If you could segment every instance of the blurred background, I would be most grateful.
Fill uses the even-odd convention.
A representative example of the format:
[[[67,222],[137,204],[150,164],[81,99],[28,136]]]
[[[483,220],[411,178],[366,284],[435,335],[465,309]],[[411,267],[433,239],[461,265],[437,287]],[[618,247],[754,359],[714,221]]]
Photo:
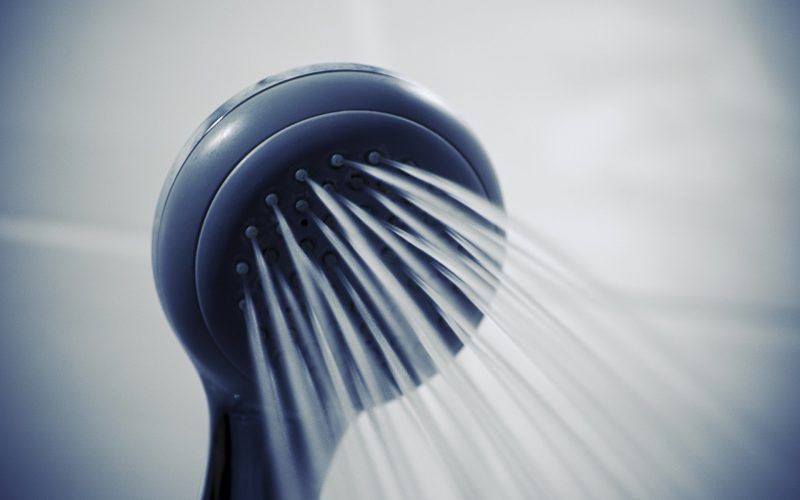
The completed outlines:
[[[344,60],[383,66],[412,77],[441,96],[478,135],[495,163],[508,207],[649,322],[690,345],[721,387],[741,387],[738,410],[783,463],[800,465],[800,223],[800,33],[800,9],[792,1],[458,1],[319,1],[277,2],[5,2],[0,9],[0,341],[0,497],[9,499],[70,498],[196,498],[204,475],[207,429],[205,398],[198,378],[163,316],[153,286],[149,261],[149,232],[159,190],[174,157],[197,125],[229,96],[269,74],[310,63]],[[770,480],[757,472],[743,478],[725,478],[724,492],[756,491]]]

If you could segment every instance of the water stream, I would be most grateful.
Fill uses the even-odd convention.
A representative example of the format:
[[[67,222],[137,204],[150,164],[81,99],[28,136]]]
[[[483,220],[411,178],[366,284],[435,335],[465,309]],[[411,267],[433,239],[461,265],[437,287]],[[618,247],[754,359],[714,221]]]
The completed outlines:
[[[323,211],[307,216],[334,252],[322,262],[313,261],[297,241],[290,222],[277,206],[272,207],[293,270],[272,268],[254,238],[251,246],[260,289],[257,297],[245,287],[244,312],[267,420],[267,448],[272,451],[283,497],[304,499],[321,487],[324,498],[707,498],[714,488],[705,473],[716,468],[714,446],[752,454],[754,460],[770,460],[723,396],[696,376],[698,367],[616,304],[576,266],[564,260],[530,230],[479,195],[420,168],[390,160],[375,166],[347,160],[347,167],[379,180],[386,189],[364,188],[374,201],[395,216],[387,221],[315,179],[305,179]],[[304,474],[327,479],[322,486],[304,484]]]

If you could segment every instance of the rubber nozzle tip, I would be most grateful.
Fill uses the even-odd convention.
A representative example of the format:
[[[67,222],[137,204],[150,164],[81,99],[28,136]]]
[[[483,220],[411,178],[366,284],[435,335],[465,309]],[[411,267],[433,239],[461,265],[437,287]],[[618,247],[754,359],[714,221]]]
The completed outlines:
[[[244,233],[247,238],[252,239],[257,237],[258,235],[258,230],[255,226],[249,225],[251,226],[247,226]]]
[[[268,206],[275,207],[277,204],[279,200],[278,196],[274,193],[270,193],[272,194],[268,194],[265,198],[265,202]]]
[[[297,211],[302,213],[307,211],[309,207],[309,204],[307,200],[301,198],[296,201],[294,206]]]
[[[344,163],[344,157],[340,154],[333,154],[330,159],[330,163],[332,167],[337,168],[341,167]]]

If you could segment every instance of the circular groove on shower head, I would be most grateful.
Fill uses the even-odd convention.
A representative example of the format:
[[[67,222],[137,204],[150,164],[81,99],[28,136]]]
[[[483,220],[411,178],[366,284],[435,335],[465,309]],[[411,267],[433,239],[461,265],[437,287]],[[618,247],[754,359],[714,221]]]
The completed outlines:
[[[333,167],[331,160],[335,155],[370,163],[380,160],[375,154],[388,158],[412,158],[435,174],[444,175],[474,191],[481,192],[480,180],[460,153],[442,138],[425,127],[400,117],[382,113],[362,111],[322,115],[291,126],[258,145],[237,165],[222,185],[208,209],[198,243],[196,266],[197,290],[206,324],[220,347],[231,362],[245,370],[249,370],[250,356],[241,313],[237,306],[242,297],[242,277],[229,271],[236,262],[252,262],[252,242],[245,234],[251,226],[259,229],[255,239],[262,253],[273,252],[277,257],[270,267],[288,277],[295,269],[286,247],[285,235],[276,230],[275,207],[286,217],[295,239],[314,243],[306,246],[306,252],[312,263],[325,270],[337,267],[349,273],[329,241],[309,219],[314,216],[327,221],[331,228],[344,238],[330,212],[306,182],[297,182],[297,172],[302,171],[303,180],[336,186],[336,192],[381,220],[398,222],[395,216],[373,198],[369,191],[376,190],[401,199],[376,180],[350,166]],[[438,316],[435,306],[411,280],[406,278],[399,261],[386,261],[388,265],[405,285],[406,291],[434,325]],[[461,348],[457,338],[446,326],[439,325],[440,335],[453,352]],[[250,273],[243,278],[255,298],[261,294],[256,273]],[[269,193],[278,196],[272,207],[262,202]],[[434,373],[431,367],[419,377],[426,377]],[[377,364],[382,364],[382,357],[373,351]],[[295,282],[293,288],[299,296],[302,292]],[[473,307],[471,314],[476,321],[479,315]],[[335,284],[341,297],[347,294]],[[435,215],[427,219],[435,226]],[[263,321],[264,329],[268,331],[267,321]]]

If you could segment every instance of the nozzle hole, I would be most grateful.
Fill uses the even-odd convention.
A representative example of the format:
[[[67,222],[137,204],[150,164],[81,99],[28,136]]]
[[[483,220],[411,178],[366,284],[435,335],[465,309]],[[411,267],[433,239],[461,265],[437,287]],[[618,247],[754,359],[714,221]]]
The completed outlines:
[[[315,246],[313,241],[307,238],[300,241],[300,246],[302,249],[308,253],[312,252]]]
[[[362,190],[365,184],[365,180],[364,177],[358,174],[354,174],[349,178],[348,183],[349,187],[355,190]]]

